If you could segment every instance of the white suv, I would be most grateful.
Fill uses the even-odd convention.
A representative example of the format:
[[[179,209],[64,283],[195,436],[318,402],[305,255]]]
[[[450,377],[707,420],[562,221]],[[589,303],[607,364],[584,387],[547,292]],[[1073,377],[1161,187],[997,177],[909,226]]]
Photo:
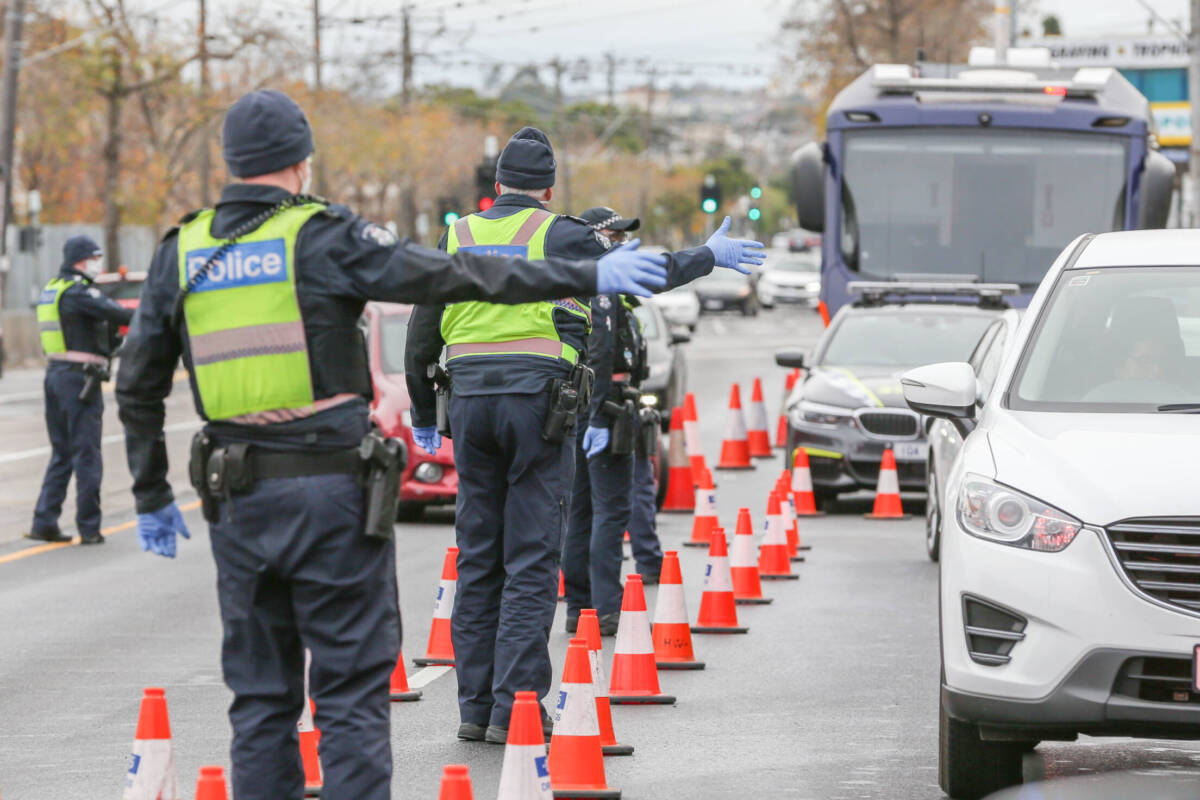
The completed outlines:
[[[1078,734],[1200,739],[1200,427],[1200,230],[1114,232],[1080,237],[1056,259],[1033,299],[978,417],[943,485],[940,593],[942,680],[940,711],[940,784],[954,798],[975,798],[1021,780],[1021,753],[1043,740],[1073,740]],[[976,373],[964,362],[913,369],[901,379],[907,401],[916,411],[948,418],[976,415]]]

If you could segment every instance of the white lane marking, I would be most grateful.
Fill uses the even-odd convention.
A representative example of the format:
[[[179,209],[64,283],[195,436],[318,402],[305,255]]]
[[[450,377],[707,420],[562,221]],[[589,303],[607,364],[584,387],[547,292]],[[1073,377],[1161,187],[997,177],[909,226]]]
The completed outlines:
[[[0,404],[29,401],[29,400],[42,399],[43,393],[43,390],[32,391],[0,395]]]
[[[723,336],[727,333],[727,329],[723,321],[719,319],[713,319],[712,322],[713,331],[719,335]]]
[[[437,679],[453,670],[453,667],[442,665],[426,666],[407,678],[410,688],[415,689],[423,688]]]
[[[0,454],[0,464],[10,463],[27,459],[48,456],[51,452],[51,448],[47,446],[20,451]],[[200,420],[185,421],[164,426],[164,433],[171,433],[194,430],[200,428],[203,424]],[[102,438],[102,444],[106,445],[125,441],[125,433],[107,435]]]

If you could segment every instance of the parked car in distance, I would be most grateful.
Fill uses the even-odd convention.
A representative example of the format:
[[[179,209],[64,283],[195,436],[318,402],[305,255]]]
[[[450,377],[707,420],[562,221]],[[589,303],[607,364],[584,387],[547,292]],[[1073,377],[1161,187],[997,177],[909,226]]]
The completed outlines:
[[[700,302],[701,313],[726,310],[738,310],[745,316],[756,316],[760,306],[755,288],[755,276],[743,274],[732,269],[714,269],[710,274],[691,283]]]
[[[773,308],[778,304],[798,304],[815,308],[819,301],[821,281],[820,274],[820,251],[785,254],[779,258],[769,258],[764,266],[757,285],[758,296],[762,307]]]
[[[676,326],[684,326],[690,331],[694,333],[698,324],[700,313],[700,301],[694,289],[690,285],[686,285],[653,295],[653,301],[658,307],[669,324]]]
[[[410,400],[404,374],[404,356],[411,305],[371,302],[366,307],[360,325],[366,337],[368,350],[368,361],[374,392],[370,416],[385,436],[402,440],[408,449],[408,461],[401,475],[401,487],[397,518],[401,521],[414,521],[420,518],[428,506],[451,505],[456,501],[458,480],[454,465],[452,441],[444,438],[437,454],[432,456],[414,444],[411,431]]]
[[[116,271],[101,273],[95,277],[94,282],[97,289],[108,298],[113,300],[124,308],[136,311],[140,300],[140,295],[148,273],[144,271],[130,271],[124,266],[120,266]],[[128,327],[124,325],[119,332],[122,337],[127,333]]]

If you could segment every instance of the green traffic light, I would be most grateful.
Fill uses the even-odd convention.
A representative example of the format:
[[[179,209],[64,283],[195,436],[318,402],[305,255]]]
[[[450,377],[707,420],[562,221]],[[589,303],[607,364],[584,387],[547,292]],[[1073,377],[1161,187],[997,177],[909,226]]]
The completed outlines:
[[[445,213],[443,219],[443,224],[446,226],[451,226],[461,217],[458,213],[451,211]]]
[[[702,202],[701,207],[703,212],[710,214],[715,213],[717,209],[717,201],[712,198],[705,198]]]
[[[761,210],[757,208],[751,208],[748,213],[748,217],[750,221],[758,221],[761,216]]]
[[[758,186],[753,186],[750,190],[750,197],[753,199],[757,199],[761,198],[762,194],[762,189]]]

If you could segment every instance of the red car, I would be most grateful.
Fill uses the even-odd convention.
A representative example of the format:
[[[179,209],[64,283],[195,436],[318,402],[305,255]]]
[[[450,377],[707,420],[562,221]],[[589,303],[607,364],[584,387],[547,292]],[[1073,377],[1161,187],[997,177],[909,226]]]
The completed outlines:
[[[118,305],[131,310],[137,310],[141,291],[147,276],[147,272],[141,271],[132,272],[122,265],[114,272],[107,272],[99,274],[94,280],[96,288],[107,297],[115,301]],[[121,336],[127,335],[128,326],[122,326],[119,332]]]
[[[438,453],[432,456],[414,444],[411,432],[410,401],[404,374],[404,355],[411,305],[372,302],[367,305],[361,322],[368,342],[368,357],[374,392],[371,408],[372,419],[386,436],[403,440],[408,448],[409,459],[401,478],[401,493],[397,517],[400,521],[414,521],[420,518],[429,505],[452,505],[456,500],[458,480],[454,465],[452,443],[445,438]]]

